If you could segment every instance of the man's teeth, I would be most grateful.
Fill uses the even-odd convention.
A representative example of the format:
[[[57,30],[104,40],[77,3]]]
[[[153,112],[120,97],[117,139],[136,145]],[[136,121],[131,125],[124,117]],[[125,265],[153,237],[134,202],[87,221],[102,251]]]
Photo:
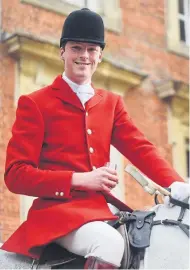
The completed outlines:
[[[76,62],[76,64],[83,65],[89,65],[89,63],[80,63]]]

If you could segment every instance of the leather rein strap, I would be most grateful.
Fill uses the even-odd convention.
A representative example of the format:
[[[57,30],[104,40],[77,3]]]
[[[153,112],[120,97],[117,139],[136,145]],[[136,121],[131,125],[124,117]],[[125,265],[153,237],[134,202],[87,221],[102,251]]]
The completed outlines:
[[[180,207],[185,209],[189,209],[189,205],[190,206],[187,202],[177,200],[171,197],[170,198],[170,203],[171,203],[175,205],[180,206]]]

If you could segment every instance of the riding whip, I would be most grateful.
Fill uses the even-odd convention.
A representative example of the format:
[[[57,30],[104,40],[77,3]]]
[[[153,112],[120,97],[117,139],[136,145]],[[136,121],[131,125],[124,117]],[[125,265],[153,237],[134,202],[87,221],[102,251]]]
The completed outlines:
[[[171,193],[167,190],[154,182],[146,176],[139,170],[134,166],[131,164],[129,164],[125,167],[124,171],[128,173],[142,186],[145,191],[152,195],[156,193],[156,194],[160,193],[163,195],[167,196],[171,196]]]

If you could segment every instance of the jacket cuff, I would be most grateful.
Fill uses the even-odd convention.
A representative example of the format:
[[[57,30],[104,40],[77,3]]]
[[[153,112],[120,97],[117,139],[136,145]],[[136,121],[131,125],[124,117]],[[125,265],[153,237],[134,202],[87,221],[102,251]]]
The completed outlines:
[[[45,185],[45,191],[43,187],[40,191],[39,189],[39,197],[45,197],[57,199],[67,199],[71,198],[71,193],[70,195],[71,190],[71,186],[72,176],[74,172],[72,171],[48,171],[48,172],[47,176],[48,180]]]

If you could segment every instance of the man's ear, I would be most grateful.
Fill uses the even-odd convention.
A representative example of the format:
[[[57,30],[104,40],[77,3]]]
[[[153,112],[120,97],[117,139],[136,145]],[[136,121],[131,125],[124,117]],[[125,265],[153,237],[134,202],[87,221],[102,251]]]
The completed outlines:
[[[60,56],[61,60],[65,61],[64,60],[64,56],[65,48],[61,47],[60,50]]]

